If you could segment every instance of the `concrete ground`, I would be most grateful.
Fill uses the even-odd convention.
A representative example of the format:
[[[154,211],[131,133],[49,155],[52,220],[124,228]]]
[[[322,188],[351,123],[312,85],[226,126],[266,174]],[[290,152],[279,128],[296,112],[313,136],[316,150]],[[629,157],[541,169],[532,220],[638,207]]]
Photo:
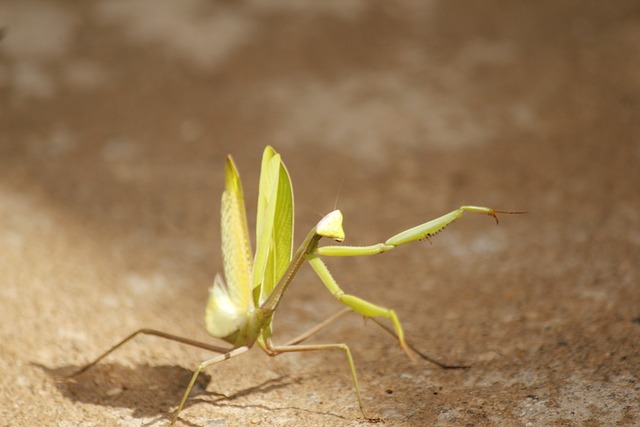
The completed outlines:
[[[239,2],[130,0],[122,1],[4,0],[0,6],[0,426],[165,426],[196,366],[211,353],[150,337],[141,337],[71,383],[57,378],[79,367],[135,329],[146,326],[218,344],[203,331],[203,313],[209,287],[222,266],[218,221],[225,155],[232,153],[242,174],[252,230],[262,147],[271,143],[284,157],[296,191],[297,242],[335,204],[345,213],[346,244],[371,244],[465,204],[529,211],[528,215],[502,216],[498,228],[490,218],[469,214],[437,236],[376,257],[328,259],[333,274],[346,291],[396,310],[413,345],[445,362],[471,364],[468,370],[444,370],[424,361],[412,364],[389,335],[355,315],[348,316],[310,341],[348,343],[353,351],[367,413],[393,426],[452,425],[639,425],[640,416],[640,3],[634,0],[614,2],[416,1]],[[343,353],[335,352],[268,357],[258,349],[205,371],[179,420],[184,426],[335,426],[368,425],[361,417]],[[341,308],[306,266],[284,299],[275,321],[275,337],[282,343]]]

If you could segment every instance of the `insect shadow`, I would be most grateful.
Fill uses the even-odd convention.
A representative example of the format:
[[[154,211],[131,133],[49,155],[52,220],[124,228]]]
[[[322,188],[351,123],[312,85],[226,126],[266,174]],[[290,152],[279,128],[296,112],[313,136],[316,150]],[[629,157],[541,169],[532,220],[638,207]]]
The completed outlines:
[[[142,365],[130,367],[115,363],[98,365],[80,376],[69,379],[68,374],[78,370],[78,366],[70,365],[57,368],[51,368],[32,362],[32,366],[39,368],[54,380],[56,386],[63,396],[73,401],[117,408],[127,408],[132,410],[132,416],[136,418],[148,418],[153,417],[170,418],[176,404],[176,395],[181,393],[193,374],[191,370],[175,365],[164,365],[156,366]],[[185,405],[189,406],[200,403],[212,405],[231,405],[234,400],[250,395],[270,392],[277,389],[290,386],[292,381],[283,376],[266,380],[259,385],[238,391],[229,395],[206,390],[213,377],[206,373],[201,373],[193,387],[189,399]],[[253,405],[243,402],[242,407],[256,406],[267,410],[280,408],[269,408],[262,405]]]

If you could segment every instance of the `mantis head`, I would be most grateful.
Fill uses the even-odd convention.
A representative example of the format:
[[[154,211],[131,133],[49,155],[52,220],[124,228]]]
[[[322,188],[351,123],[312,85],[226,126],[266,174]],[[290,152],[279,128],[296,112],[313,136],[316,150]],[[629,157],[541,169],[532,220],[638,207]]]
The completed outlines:
[[[331,238],[339,242],[344,241],[345,234],[342,225],[343,216],[340,210],[334,210],[328,214],[317,224],[316,229],[316,233],[321,236]]]

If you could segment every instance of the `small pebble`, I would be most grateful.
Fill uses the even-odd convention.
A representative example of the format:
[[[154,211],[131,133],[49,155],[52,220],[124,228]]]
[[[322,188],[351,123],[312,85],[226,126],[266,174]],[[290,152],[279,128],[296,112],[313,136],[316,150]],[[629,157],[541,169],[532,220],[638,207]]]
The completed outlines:
[[[123,388],[121,386],[117,386],[110,389],[106,392],[107,396],[112,397],[116,396],[122,393],[123,392]]]

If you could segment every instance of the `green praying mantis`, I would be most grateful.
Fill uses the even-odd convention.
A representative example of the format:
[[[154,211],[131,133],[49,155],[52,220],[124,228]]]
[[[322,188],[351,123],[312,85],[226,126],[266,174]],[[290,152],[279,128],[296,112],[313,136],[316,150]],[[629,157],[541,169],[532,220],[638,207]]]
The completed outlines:
[[[418,355],[443,367],[455,367],[442,364],[421,353],[406,342],[402,326],[394,310],[367,301],[344,292],[330,273],[320,256],[368,256],[387,252],[401,245],[433,236],[466,212],[491,215],[498,222],[497,213],[514,214],[524,212],[504,211],[475,206],[463,206],[438,218],[396,234],[384,242],[368,246],[317,246],[324,237],[340,242],[346,237],[342,225],[342,212],[335,210],[324,216],[308,234],[297,250],[293,253],[294,209],[293,191],[289,174],[279,154],[268,145],[263,152],[259,185],[256,232],[256,254],[252,256],[242,187],[239,174],[231,156],[227,157],[225,169],[225,185],[221,205],[221,234],[225,279],[216,274],[206,307],[205,322],[207,332],[212,336],[226,341],[231,347],[220,347],[151,329],[141,329],[128,336],[72,375],[76,376],[84,372],[115,350],[139,334],[151,335],[212,351],[219,354],[198,365],[171,420],[171,425],[175,423],[200,372],[208,366],[243,354],[256,344],[270,357],[292,352],[339,350],[344,352],[348,362],[360,410],[364,418],[372,421],[379,420],[365,415],[354,362],[349,347],[344,343],[326,344],[300,344],[305,340],[344,314],[352,311],[372,319],[386,331],[395,336],[400,346],[412,360]],[[275,311],[297,272],[306,260],[329,291],[345,308],[310,330],[283,345],[276,345],[272,340],[272,325]],[[385,318],[393,324],[391,329],[376,318]]]

